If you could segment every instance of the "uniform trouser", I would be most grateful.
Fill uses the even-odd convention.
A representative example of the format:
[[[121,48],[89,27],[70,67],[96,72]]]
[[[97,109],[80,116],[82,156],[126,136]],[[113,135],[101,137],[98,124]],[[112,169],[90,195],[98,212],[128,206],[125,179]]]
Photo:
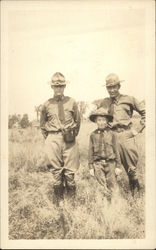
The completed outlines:
[[[63,137],[61,133],[55,134],[50,133],[46,139],[45,142],[45,152],[52,167],[52,172],[54,179],[54,190],[58,190],[63,186],[63,182],[65,182],[67,189],[69,189],[74,190],[76,186],[74,178],[75,172],[78,169],[79,165],[79,155],[78,146],[76,141],[71,143],[65,143],[63,139]]]
[[[128,176],[130,181],[133,180],[137,180],[137,174],[136,172],[138,160],[138,151],[136,141],[136,139],[132,134],[131,130],[126,130],[128,131],[118,132],[116,133],[118,142],[118,145],[121,162]]]
[[[98,162],[94,162],[93,167],[94,165],[94,174],[96,178],[100,185],[102,185],[104,187],[104,191],[110,191],[110,194],[112,194],[116,186],[117,181],[116,183],[115,170],[115,162],[113,161],[107,162],[107,165],[105,165],[101,162],[103,161],[96,161]]]

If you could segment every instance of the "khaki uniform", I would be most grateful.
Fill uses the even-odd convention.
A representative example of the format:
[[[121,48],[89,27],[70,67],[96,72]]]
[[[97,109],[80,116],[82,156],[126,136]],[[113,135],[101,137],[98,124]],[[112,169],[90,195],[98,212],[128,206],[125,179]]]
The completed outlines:
[[[45,151],[52,166],[52,172],[54,177],[55,183],[54,181],[54,186],[57,187],[62,185],[62,173],[65,177],[66,185],[71,188],[75,186],[74,175],[75,171],[78,169],[79,165],[79,154],[77,142],[68,143],[65,143],[63,138],[62,133],[55,134],[51,133],[49,133],[49,134],[45,141]]]
[[[120,155],[121,161],[128,175],[130,181],[130,185],[133,185],[137,179],[136,168],[137,168],[138,156],[137,148],[135,139],[134,135],[132,128],[132,123],[131,118],[134,110],[138,112],[141,116],[140,127],[138,128],[138,132],[139,132],[144,128],[145,124],[145,109],[144,105],[139,103],[135,98],[127,95],[123,95],[119,94],[115,99],[111,98],[106,98],[102,100],[99,100],[98,106],[107,108],[109,111],[113,116],[113,122],[109,124],[116,134],[118,141],[118,147]]]
[[[93,164],[94,168],[94,174],[99,184],[103,186],[104,188],[103,190],[105,195],[111,198],[111,197],[115,190],[117,186],[117,182],[115,172],[116,163],[115,161],[111,161],[103,162],[103,160],[99,160],[101,161],[96,162]]]
[[[97,129],[90,135],[89,150],[89,158],[88,156],[89,167],[94,169],[94,174],[96,178],[100,185],[104,186],[104,192],[111,195],[116,187],[116,183],[115,168],[120,168],[120,158],[119,153],[117,147],[116,137],[114,133],[107,127],[102,131],[98,129]]]
[[[55,97],[48,100],[43,106],[41,114],[40,125],[42,133],[45,139],[45,151],[51,165],[54,178],[54,191],[57,195],[62,197],[63,193],[63,184],[65,183],[68,192],[74,192],[76,187],[74,178],[75,172],[79,166],[79,155],[78,146],[76,140],[73,142],[66,143],[63,138],[62,132],[62,128],[67,129],[74,128],[77,136],[80,126],[80,117],[76,102],[72,98],[65,96],[60,97]]]

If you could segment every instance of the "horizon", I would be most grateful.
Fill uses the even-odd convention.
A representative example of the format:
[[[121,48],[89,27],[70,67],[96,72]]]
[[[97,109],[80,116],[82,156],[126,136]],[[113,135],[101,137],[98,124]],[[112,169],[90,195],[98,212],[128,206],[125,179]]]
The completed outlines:
[[[15,115],[17,116],[20,115],[21,117],[22,118],[24,114],[27,114],[30,121],[37,121],[36,117],[36,113],[34,110],[34,113],[33,114],[25,113],[11,113],[13,114],[9,113],[8,116],[12,115],[10,116]],[[85,101],[79,100],[81,101],[77,101],[77,103],[84,102],[88,104],[93,104],[94,101],[97,101],[95,100],[91,101],[93,102]],[[139,102],[145,102],[145,99],[143,99]],[[86,111],[88,112],[87,109]],[[42,105],[41,103],[40,105]],[[33,108],[35,109],[35,107]]]

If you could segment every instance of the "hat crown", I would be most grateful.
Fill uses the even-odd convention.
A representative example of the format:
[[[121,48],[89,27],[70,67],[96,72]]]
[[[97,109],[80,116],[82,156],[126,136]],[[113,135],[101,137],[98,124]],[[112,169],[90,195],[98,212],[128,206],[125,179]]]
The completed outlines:
[[[110,114],[109,110],[103,107],[101,107],[91,113],[90,118],[90,120],[94,122],[95,121],[95,117],[99,116],[103,116],[109,118],[107,119],[112,120],[113,116]]]
[[[120,79],[119,79],[118,75],[117,75],[113,73],[109,74],[106,78],[106,85],[109,86],[107,85],[112,85],[120,83]]]
[[[62,86],[66,85],[67,81],[65,79],[64,75],[59,72],[56,72],[52,77],[50,82],[49,82],[51,86]]]
[[[57,72],[52,76],[52,80],[51,78],[52,82],[65,82],[65,79],[64,75],[59,72]]]

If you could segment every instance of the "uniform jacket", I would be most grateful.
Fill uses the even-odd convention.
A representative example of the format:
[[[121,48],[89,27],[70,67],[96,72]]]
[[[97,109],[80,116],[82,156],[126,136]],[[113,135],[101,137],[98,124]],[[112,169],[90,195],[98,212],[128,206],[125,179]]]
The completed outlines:
[[[108,109],[113,116],[113,121],[111,124],[112,127],[117,126],[127,126],[131,124],[131,118],[133,114],[133,110],[134,111],[138,112],[141,116],[140,127],[140,131],[145,125],[145,108],[143,104],[133,97],[126,95],[119,94],[119,96],[114,100],[111,98],[107,98],[100,100],[98,100],[97,104],[99,109],[99,107],[104,107]]]
[[[80,126],[80,116],[78,108],[76,103],[75,100],[70,97],[66,96],[63,96],[61,102],[62,100],[64,112],[64,123],[62,124],[60,124],[59,117],[59,110],[58,101],[56,97],[54,97],[45,102],[42,109],[41,114],[40,121],[40,125],[43,136],[46,137],[49,131],[60,131],[62,125],[64,129],[73,128],[75,128],[76,132],[76,134],[78,134]]]
[[[90,137],[89,146],[89,151],[88,160],[90,168],[91,168],[93,163],[96,161],[103,160],[101,159],[110,160],[115,160],[116,162],[116,167],[120,167],[120,160],[117,143],[115,134],[107,127],[104,131],[97,129],[91,133]]]

